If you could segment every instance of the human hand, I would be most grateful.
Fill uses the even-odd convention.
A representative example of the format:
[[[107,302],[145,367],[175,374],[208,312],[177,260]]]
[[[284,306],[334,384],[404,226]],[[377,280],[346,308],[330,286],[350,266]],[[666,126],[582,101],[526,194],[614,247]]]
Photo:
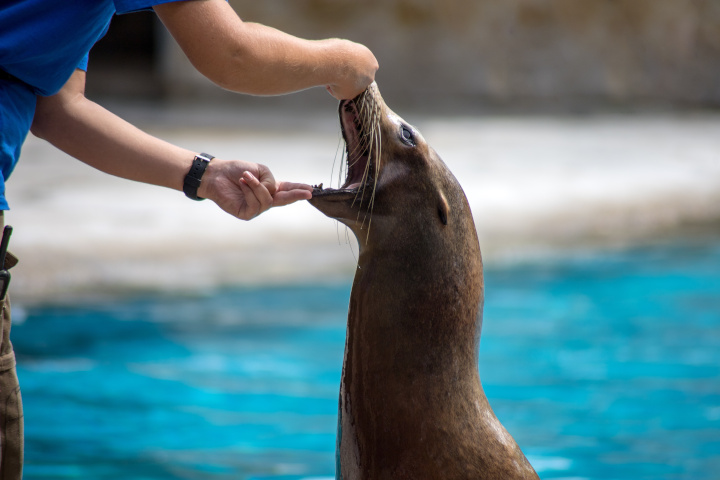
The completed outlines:
[[[337,53],[332,58],[337,58],[338,66],[337,80],[333,83],[326,86],[327,91],[338,100],[351,99],[363,92],[374,80],[375,74],[379,67],[376,58],[370,50],[363,45],[346,40],[332,39],[333,47]]]
[[[284,206],[299,200],[306,200],[312,197],[312,187],[306,184],[287,182],[277,182],[271,172],[265,165],[237,160],[224,160],[215,158],[208,165],[203,176],[202,182],[198,190],[198,197],[211,199],[226,212],[240,219],[249,220],[274,206]]]

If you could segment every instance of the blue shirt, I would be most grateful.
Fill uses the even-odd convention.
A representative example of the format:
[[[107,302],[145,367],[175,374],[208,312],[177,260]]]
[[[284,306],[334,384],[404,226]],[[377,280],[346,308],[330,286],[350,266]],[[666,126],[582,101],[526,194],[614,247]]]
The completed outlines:
[[[130,12],[149,8],[155,5],[176,0],[1,0],[0,5],[0,68],[23,82],[0,80],[0,210],[9,209],[5,196],[5,183],[17,163],[22,145],[30,128],[35,109],[35,99],[36,95],[49,96],[58,92],[77,68],[85,70],[87,66],[87,55],[92,46],[106,33],[113,14]]]

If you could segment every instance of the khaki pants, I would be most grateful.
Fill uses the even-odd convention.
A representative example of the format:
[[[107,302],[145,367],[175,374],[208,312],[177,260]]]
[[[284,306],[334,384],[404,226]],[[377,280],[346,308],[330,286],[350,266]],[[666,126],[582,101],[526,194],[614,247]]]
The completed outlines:
[[[8,296],[0,300],[2,310],[0,316],[2,335],[0,343],[0,480],[20,480],[22,476],[23,454],[23,414],[21,397],[15,365],[15,355],[9,338],[11,325],[10,305]],[[8,253],[4,268],[10,268],[18,261]],[[4,225],[3,216],[0,212],[0,229]]]

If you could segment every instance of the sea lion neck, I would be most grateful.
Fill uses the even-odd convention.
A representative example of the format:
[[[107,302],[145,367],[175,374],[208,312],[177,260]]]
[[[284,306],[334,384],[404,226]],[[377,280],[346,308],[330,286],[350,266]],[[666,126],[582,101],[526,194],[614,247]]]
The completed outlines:
[[[364,342],[347,346],[363,350],[363,362],[384,361],[388,358],[403,359],[405,369],[420,373],[449,368],[455,369],[457,375],[477,376],[477,348],[480,334],[483,287],[479,249],[476,258],[468,258],[448,252],[440,254],[432,248],[432,241],[398,242],[379,246],[370,244],[361,252],[351,294],[348,327],[348,335],[364,338]],[[465,365],[464,371],[457,370],[457,365]]]

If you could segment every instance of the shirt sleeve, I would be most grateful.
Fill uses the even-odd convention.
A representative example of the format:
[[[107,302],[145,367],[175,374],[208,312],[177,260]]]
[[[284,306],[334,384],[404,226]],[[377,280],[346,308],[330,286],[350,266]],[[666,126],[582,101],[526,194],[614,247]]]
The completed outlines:
[[[117,13],[121,14],[144,10],[151,10],[153,6],[160,4],[173,2],[179,0],[114,0],[115,8]]]
[[[85,71],[87,71],[88,64],[89,54],[86,54],[77,66],[76,68]]]

